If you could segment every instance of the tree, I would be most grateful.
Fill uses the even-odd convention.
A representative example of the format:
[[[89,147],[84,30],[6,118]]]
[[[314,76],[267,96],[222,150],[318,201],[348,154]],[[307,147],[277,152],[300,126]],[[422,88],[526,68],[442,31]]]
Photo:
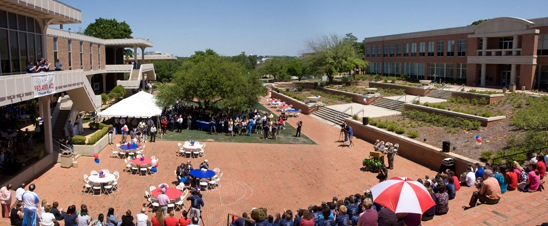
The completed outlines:
[[[298,77],[298,80],[301,81],[302,77],[305,75],[310,73],[310,67],[309,63],[306,59],[300,58],[292,58],[289,62],[287,69],[287,71],[289,75]]]
[[[198,100],[204,107],[211,107],[241,109],[252,106],[258,101],[258,97],[264,93],[264,88],[260,80],[258,73],[252,70],[248,70],[241,64],[233,61],[227,57],[222,57],[211,51],[207,55],[207,52],[198,51],[192,56],[181,65],[176,72],[172,81],[168,84],[160,85],[160,91],[157,97],[160,104],[165,106],[174,104],[176,100],[180,98],[187,101],[194,101]]]
[[[129,25],[125,21],[119,22],[115,19],[111,19],[97,18],[94,23],[90,23],[84,31],[85,35],[91,36],[103,39],[118,39],[131,38],[132,31]]]
[[[483,22],[488,20],[486,19],[481,19],[473,22],[469,25],[468,26],[478,25]]]
[[[157,81],[164,82],[170,82],[172,79],[175,73],[177,72],[178,66],[175,62],[166,60],[163,60],[159,61],[153,62],[154,68],[154,70],[157,76]]]
[[[315,40],[308,40],[306,44],[311,53],[305,56],[312,62],[312,67],[315,67],[317,71],[324,73],[328,76],[330,84],[332,82],[335,75],[341,72],[347,72],[357,68],[365,68],[368,64],[366,62],[358,58],[353,46],[353,42],[348,39],[341,39],[337,34],[333,34],[329,35],[325,35]]]
[[[359,58],[364,61],[365,61],[365,53],[364,55],[365,50],[364,43],[362,42],[356,41],[359,39],[351,33],[349,33],[345,35],[345,39],[352,42],[352,45],[358,58]]]
[[[290,57],[274,57],[271,59],[266,61],[262,67],[260,69],[261,73],[265,75],[271,75],[278,81],[285,81],[290,79],[290,77],[287,70],[288,68],[289,63],[291,59]]]

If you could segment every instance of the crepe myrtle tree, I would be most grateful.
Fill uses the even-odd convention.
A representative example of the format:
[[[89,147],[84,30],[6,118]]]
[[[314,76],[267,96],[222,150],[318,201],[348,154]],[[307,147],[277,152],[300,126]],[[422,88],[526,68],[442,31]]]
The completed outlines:
[[[174,104],[177,99],[189,101],[197,101],[204,107],[242,109],[249,107],[258,102],[258,98],[264,91],[259,75],[256,71],[246,69],[244,65],[239,62],[234,62],[228,57],[220,56],[212,51],[198,51],[181,65],[175,73],[170,83],[160,85],[159,89],[160,91],[157,97],[159,104],[165,106]]]

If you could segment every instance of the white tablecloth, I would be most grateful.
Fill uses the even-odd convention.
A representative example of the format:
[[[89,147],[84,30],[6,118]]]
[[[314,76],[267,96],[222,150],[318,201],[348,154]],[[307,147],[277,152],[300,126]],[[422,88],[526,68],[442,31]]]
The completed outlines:
[[[191,150],[201,149],[204,146],[201,144],[194,144],[194,146],[193,146],[189,144],[184,144],[183,147],[183,149],[188,150],[186,149]]]
[[[97,174],[90,175],[88,178],[89,181],[93,183],[99,183],[103,184],[104,183],[108,183],[115,180],[115,176],[114,175],[109,173],[104,173],[105,177],[103,178],[99,178],[99,175]]]

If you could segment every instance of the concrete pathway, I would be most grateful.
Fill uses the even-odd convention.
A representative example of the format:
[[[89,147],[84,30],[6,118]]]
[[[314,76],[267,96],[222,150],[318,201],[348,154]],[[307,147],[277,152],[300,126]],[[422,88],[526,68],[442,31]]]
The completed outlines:
[[[388,109],[375,106],[371,105],[365,105],[356,103],[352,103],[350,104],[346,104],[334,105],[326,106],[326,107],[339,111],[343,111],[349,107],[352,107],[352,110],[349,110],[344,113],[346,113],[352,115],[356,114],[358,112],[363,109],[365,111],[358,114],[359,117],[371,117],[369,118],[382,117],[395,115],[399,115],[402,113],[401,112]]]

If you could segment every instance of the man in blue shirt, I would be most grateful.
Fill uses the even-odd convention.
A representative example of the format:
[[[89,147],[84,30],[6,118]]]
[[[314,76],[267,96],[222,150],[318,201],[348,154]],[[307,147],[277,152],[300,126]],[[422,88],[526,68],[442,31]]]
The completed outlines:
[[[333,217],[330,217],[331,213],[331,211],[329,207],[326,207],[322,209],[322,214],[323,218],[318,220],[318,226],[336,226],[336,224]]]
[[[483,174],[484,170],[482,166],[478,163],[476,163],[476,169],[477,167],[475,174],[476,178],[483,178]]]
[[[349,141],[349,148],[351,148],[353,144],[352,137],[353,139],[353,131],[352,127],[348,125],[347,128],[348,137]]]
[[[26,67],[27,74],[28,73],[36,73],[36,66],[35,66],[33,61],[29,61],[29,63]]]
[[[198,219],[201,219],[201,210],[200,210],[204,205],[202,198],[200,198],[197,191],[195,190],[192,191],[192,196],[187,198],[187,200],[191,201],[191,207],[190,218],[193,219],[195,215]]]
[[[62,69],[62,64],[61,64],[59,59],[58,58],[55,64],[55,70],[57,71],[61,71]]]
[[[23,193],[22,198],[24,205],[24,215],[22,225],[25,226],[35,226],[36,224],[36,210],[40,201],[37,195],[34,191],[35,190],[35,186],[36,185],[33,184],[29,185],[29,191]]]
[[[245,226],[246,221],[243,218],[247,218],[246,219],[248,218],[248,215],[245,211],[242,215],[242,218],[241,218],[239,218],[234,222],[235,226]]]
[[[340,206],[338,211],[336,213],[336,220],[337,226],[349,226],[349,216],[347,213],[347,208],[344,206]]]
[[[347,212],[349,216],[349,217],[352,221],[352,226],[357,225],[357,223],[359,216],[359,207],[357,203],[356,202],[356,198],[355,196],[351,196],[349,200],[350,204],[346,206]]]
[[[209,169],[209,166],[207,158],[205,161],[200,164],[200,169]]]

